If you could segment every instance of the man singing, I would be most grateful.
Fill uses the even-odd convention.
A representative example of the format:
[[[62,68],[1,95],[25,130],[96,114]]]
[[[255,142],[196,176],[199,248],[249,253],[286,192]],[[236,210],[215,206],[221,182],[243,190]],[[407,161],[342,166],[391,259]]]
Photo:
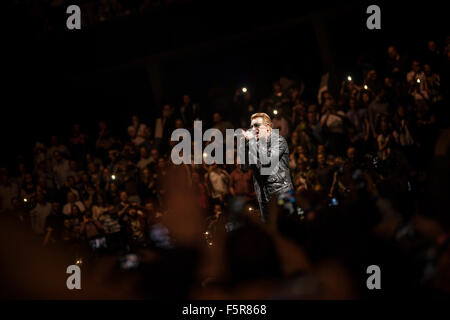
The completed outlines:
[[[249,157],[253,156],[256,161],[245,161],[244,170],[253,169],[254,188],[261,211],[261,217],[262,221],[267,221],[268,215],[268,203],[272,196],[276,197],[281,194],[293,190],[289,167],[289,154],[288,145],[285,139],[280,135],[272,130],[272,123],[270,117],[265,113],[256,113],[251,116],[251,122],[250,129],[244,133],[246,144],[249,150]]]

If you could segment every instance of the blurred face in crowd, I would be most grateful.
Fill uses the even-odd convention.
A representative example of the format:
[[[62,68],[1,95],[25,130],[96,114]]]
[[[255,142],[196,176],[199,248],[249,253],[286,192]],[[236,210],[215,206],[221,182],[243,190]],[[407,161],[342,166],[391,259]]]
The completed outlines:
[[[356,151],[354,147],[349,147],[347,150],[347,156],[349,160],[354,160],[355,156],[355,153]]]
[[[45,201],[45,197],[43,193],[42,192],[38,192],[37,195],[37,201],[40,203],[44,203]]]
[[[156,160],[159,159],[159,153],[157,149],[152,149],[151,151],[151,155],[152,159]]]
[[[402,118],[405,117],[406,114],[405,109],[402,105],[399,105],[397,109],[397,111],[398,115]]]
[[[61,206],[59,202],[53,202],[52,205],[52,209],[55,213],[59,213],[60,212]]]
[[[384,81],[384,85],[389,88],[392,88],[393,87],[393,83],[391,78],[389,77],[385,77]]]
[[[276,95],[280,95],[281,91],[281,86],[279,82],[274,82],[273,87],[273,91]]]
[[[78,217],[80,213],[80,211],[78,207],[79,206],[73,205],[72,208],[72,216],[74,217]]]
[[[332,166],[335,164],[335,157],[331,155],[329,155],[327,159],[327,165]]]
[[[398,53],[397,54],[397,49],[393,46],[389,46],[388,49],[388,54],[391,59],[393,59],[397,57]]]
[[[75,183],[74,178],[73,176],[69,176],[67,179],[67,185],[70,187],[74,186]]]
[[[315,113],[313,112],[308,112],[307,117],[308,123],[310,124],[314,124],[316,121]]]
[[[369,80],[375,81],[377,79],[377,75],[376,70],[373,69],[368,72],[368,76],[367,76]]]
[[[142,171],[143,178],[144,177],[148,177],[150,176],[150,172],[148,168],[146,166]]]
[[[130,137],[131,138],[135,138],[136,136],[136,131],[135,127],[129,127],[128,129],[128,133]]]
[[[128,196],[126,192],[124,191],[123,190],[120,194],[120,200],[123,202],[127,202],[128,200]]]
[[[113,191],[113,193],[117,191],[117,185],[113,183],[110,185],[110,189],[112,193]]]
[[[71,170],[73,171],[77,171],[78,167],[78,165],[76,161],[75,160],[71,160],[69,164]]]
[[[147,158],[147,149],[145,147],[141,147],[140,150],[140,157],[143,158]]]
[[[61,156],[60,152],[56,151],[54,153],[54,159],[58,162],[60,162],[62,160],[62,156]]]
[[[164,169],[165,167],[165,163],[164,158],[159,158],[158,161],[158,168],[160,169]]]
[[[138,116],[134,115],[133,115],[131,119],[132,120],[132,124],[135,126],[139,124],[139,120]]]
[[[354,98],[350,98],[352,99],[349,99],[349,106],[351,110],[355,110],[356,108],[356,100]]]
[[[19,172],[22,174],[24,174],[26,170],[25,165],[23,163],[19,163],[18,168]]]
[[[47,182],[45,178],[43,177],[39,177],[38,180],[38,185],[43,188],[46,189],[47,185]]]
[[[105,121],[99,121],[99,124],[98,125],[100,130],[103,131],[107,129],[107,125]]]
[[[144,136],[146,139],[150,139],[152,135],[152,132],[150,128],[149,127],[145,127],[144,132]]]
[[[434,52],[437,50],[437,46],[435,41],[432,40],[428,42],[428,47],[429,51]]]
[[[117,150],[109,150],[108,153],[109,158],[111,161],[115,161],[117,158],[117,152],[118,154]]]
[[[318,145],[317,150],[318,153],[322,153],[325,154],[325,146],[323,145]]]
[[[132,217],[135,217],[137,212],[135,208],[131,208],[128,210],[128,214]]]
[[[74,193],[70,192],[67,194],[67,199],[69,203],[71,203],[75,202],[76,197],[75,197]]]
[[[163,107],[162,114],[163,118],[167,118],[170,117],[172,110],[172,109],[170,105],[166,105]]]
[[[427,76],[431,75],[431,66],[428,64],[424,64],[424,72]]]
[[[153,211],[154,207],[152,202],[148,202],[146,203],[145,204],[145,208],[149,211]]]
[[[324,154],[323,153],[319,153],[317,157],[317,161],[319,165],[320,166],[326,165],[325,164],[326,159]]]
[[[187,105],[188,104],[192,101],[191,100],[189,96],[190,95],[184,95],[183,98],[183,104]]]
[[[181,119],[177,119],[175,122],[175,128],[180,129],[178,128],[183,128],[183,121]]]
[[[68,229],[71,227],[71,221],[69,219],[65,219],[64,222],[64,226],[67,230]]]
[[[217,112],[213,114],[213,121],[214,123],[218,123],[221,122],[222,118],[220,114],[221,113],[217,113]]]
[[[325,101],[333,98],[331,94],[327,91],[326,90],[323,94],[323,100]]]
[[[370,95],[366,92],[365,91],[362,95],[362,99],[364,103],[368,104],[369,103],[371,99],[370,100]]]
[[[309,105],[308,108],[308,112],[311,113],[316,113],[317,111],[317,105],[313,104],[311,105]]]
[[[103,204],[104,200],[103,201],[103,196],[101,194],[97,194],[97,195],[96,199],[98,204]]]
[[[304,171],[306,168],[306,162],[302,160],[304,159],[298,158],[296,165],[296,168],[301,171]]]
[[[128,170],[128,166],[126,162],[124,161],[122,161],[119,166],[121,172],[126,173]]]
[[[27,184],[31,184],[33,179],[32,180],[32,175],[28,173],[25,175],[25,181]]]
[[[416,61],[416,60],[412,62],[412,70],[417,73],[418,72],[420,71],[420,65],[419,61]]]
[[[96,172],[96,168],[94,162],[93,164],[92,162],[88,164],[87,169],[88,167],[88,171],[91,175],[92,174]]]

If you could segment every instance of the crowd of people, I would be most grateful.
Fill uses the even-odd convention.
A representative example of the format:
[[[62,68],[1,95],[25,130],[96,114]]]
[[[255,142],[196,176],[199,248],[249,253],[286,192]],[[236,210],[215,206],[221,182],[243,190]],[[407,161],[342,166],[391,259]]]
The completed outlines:
[[[21,224],[27,226],[46,247],[89,251],[93,260],[104,254],[126,254],[148,250],[165,251],[187,246],[205,247],[209,270],[202,279],[202,287],[210,290],[265,279],[275,279],[276,286],[264,284],[266,297],[305,298],[364,296],[365,268],[372,263],[379,263],[393,284],[390,292],[439,296],[450,293],[448,232],[450,221],[446,204],[448,193],[448,123],[439,118],[448,106],[448,88],[440,84],[450,60],[450,44],[448,39],[445,47],[441,49],[431,40],[425,54],[416,60],[402,55],[394,45],[386,49],[385,70],[361,70],[365,77],[359,84],[346,74],[338,92],[332,92],[325,86],[320,87],[316,101],[305,101],[299,84],[285,77],[273,83],[273,91],[258,103],[246,87],[236,91],[229,113],[213,112],[212,119],[202,119],[204,112],[185,94],[179,106],[164,105],[154,124],[135,115],[121,134],[114,134],[105,120],[99,121],[97,136],[86,135],[79,123],[73,124],[71,137],[64,142],[55,134],[48,141],[36,141],[32,161],[21,158],[16,168],[2,168],[0,190],[1,212],[12,216]],[[248,128],[250,117],[254,112],[265,112],[273,117],[273,125],[289,143],[291,176],[295,189],[293,195],[298,211],[287,210],[282,202],[273,202],[272,219],[267,223],[258,222],[259,209],[255,199],[251,170],[246,172],[238,165],[200,164],[174,166],[169,153],[176,142],[170,140],[173,130],[179,128],[193,129],[193,120],[209,120],[213,127],[224,131],[228,128]],[[333,285],[322,287],[329,277],[343,285],[333,289]],[[212,254],[223,242],[223,260]],[[225,259],[225,266],[210,267]]]

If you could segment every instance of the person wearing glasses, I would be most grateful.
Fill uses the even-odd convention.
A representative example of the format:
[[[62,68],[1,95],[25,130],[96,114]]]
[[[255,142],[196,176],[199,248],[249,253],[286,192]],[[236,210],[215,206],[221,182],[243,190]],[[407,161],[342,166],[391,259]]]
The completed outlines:
[[[244,135],[246,142],[246,147],[251,143],[261,143],[258,147],[264,148],[259,151],[266,152],[270,160],[270,165],[260,159],[260,152],[255,152],[252,148],[248,148],[249,154],[253,152],[257,159],[256,164],[250,164],[247,160],[242,167],[243,170],[253,169],[253,179],[255,192],[260,208],[262,221],[267,221],[268,215],[268,205],[271,198],[276,197],[284,193],[293,192],[293,186],[289,166],[289,152],[287,140],[276,132],[272,130],[272,122],[270,116],[265,113],[256,113],[251,116],[250,129],[245,132]],[[269,167],[273,168],[269,173],[263,169]],[[274,148],[270,145],[274,142]]]

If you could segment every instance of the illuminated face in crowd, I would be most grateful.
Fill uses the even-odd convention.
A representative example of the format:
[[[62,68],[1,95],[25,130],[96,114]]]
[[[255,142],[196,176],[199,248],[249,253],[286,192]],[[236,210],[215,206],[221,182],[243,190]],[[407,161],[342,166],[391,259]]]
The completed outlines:
[[[264,119],[261,117],[257,117],[253,119],[252,118],[250,127],[253,129],[255,135],[258,140],[261,138],[268,138],[270,134],[271,130],[271,129],[270,125],[264,123]]]

